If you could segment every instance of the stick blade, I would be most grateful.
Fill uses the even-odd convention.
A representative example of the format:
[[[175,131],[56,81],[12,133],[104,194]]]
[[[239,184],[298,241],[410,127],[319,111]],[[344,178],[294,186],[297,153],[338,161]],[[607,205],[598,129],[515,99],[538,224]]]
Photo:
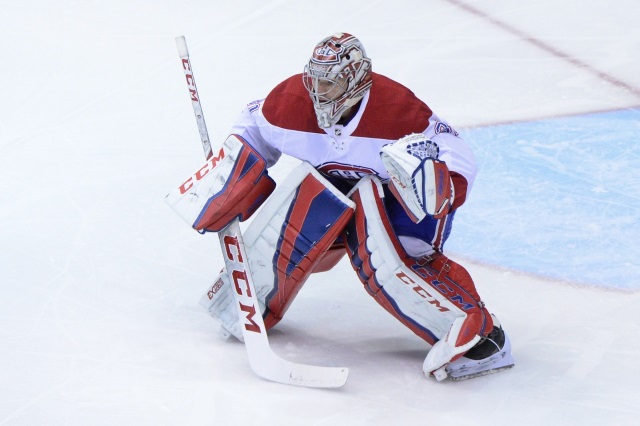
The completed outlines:
[[[289,384],[293,385],[317,388],[338,388],[344,386],[347,381],[349,373],[349,369],[345,367],[322,367],[297,364],[295,368],[291,371]]]
[[[327,367],[294,363],[285,359],[281,358],[271,351],[267,353],[263,350],[260,358],[254,358],[255,362],[250,362],[252,370],[259,376],[265,379],[279,383],[297,386],[316,388],[338,388],[344,386],[347,380],[349,373],[349,369],[345,367]],[[245,343],[251,345],[250,341]],[[257,353],[252,351],[253,354]]]

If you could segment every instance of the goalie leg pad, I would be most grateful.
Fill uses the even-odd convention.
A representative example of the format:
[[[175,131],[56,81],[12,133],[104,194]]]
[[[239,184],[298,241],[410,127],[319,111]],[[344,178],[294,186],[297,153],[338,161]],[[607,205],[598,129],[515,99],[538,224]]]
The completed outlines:
[[[345,246],[343,241],[341,237],[338,237],[332,245],[318,261],[312,272],[312,273],[316,273],[325,272],[330,270],[339,263],[346,253]]]
[[[291,190],[289,207],[285,215],[279,214],[274,218],[278,220],[270,226],[280,230],[277,241],[273,240],[269,245],[272,253],[273,277],[270,281],[273,287],[266,299],[265,325],[269,328],[279,322],[308,277],[317,267],[349,221],[353,214],[355,206],[351,201],[328,182],[310,165],[303,163],[299,172],[306,175],[298,186]],[[253,245],[253,234],[248,234],[244,240]],[[262,234],[260,238],[267,242]]]
[[[178,188],[167,195],[166,202],[185,220],[196,230],[215,232],[219,231],[237,217],[242,221],[250,217],[275,189],[276,183],[268,176],[265,160],[247,143],[239,136],[230,134],[217,155],[213,155],[201,168]]]
[[[303,163],[289,175],[265,203],[243,235],[256,290],[267,329],[278,323],[311,273],[323,268],[321,264],[324,256],[339,236],[352,216],[355,208],[354,203],[337,190],[307,163]],[[223,327],[240,339],[242,334],[236,332],[237,315],[234,308],[228,309],[231,293],[228,279],[219,278],[201,299],[201,303],[212,315],[222,321]]]
[[[432,345],[444,339],[453,343],[453,357],[466,351],[492,329],[491,317],[478,296],[469,274],[459,265],[442,255],[436,257],[437,261],[411,258],[406,253],[395,234],[391,223],[385,211],[382,186],[376,178],[364,178],[349,195],[356,204],[356,213],[345,232],[351,263],[367,291],[383,307],[417,335]]]

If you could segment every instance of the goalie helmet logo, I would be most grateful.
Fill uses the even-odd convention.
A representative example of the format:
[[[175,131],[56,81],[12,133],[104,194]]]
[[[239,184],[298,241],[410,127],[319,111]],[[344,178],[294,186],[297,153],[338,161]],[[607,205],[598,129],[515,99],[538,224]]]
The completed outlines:
[[[344,46],[340,43],[336,43],[336,40],[332,38],[326,44],[318,46],[312,58],[313,61],[324,64],[332,64],[340,62],[340,54],[344,52]]]

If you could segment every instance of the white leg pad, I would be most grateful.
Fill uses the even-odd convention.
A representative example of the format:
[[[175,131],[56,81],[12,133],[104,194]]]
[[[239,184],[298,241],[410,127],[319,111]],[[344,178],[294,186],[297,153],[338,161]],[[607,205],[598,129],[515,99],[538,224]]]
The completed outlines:
[[[375,178],[365,178],[354,188],[350,195],[356,202],[357,207],[354,219],[347,229],[347,243],[349,247],[352,264],[367,291],[376,301],[401,322],[426,341],[433,344],[447,334],[452,323],[459,317],[463,321],[467,313],[433,284],[437,282],[435,274],[426,266],[421,267],[408,257],[394,233],[384,210],[382,184]]]
[[[276,189],[256,214],[243,236],[256,291],[267,329],[278,322],[309,275],[346,225],[353,214],[355,204],[336,189],[311,166],[307,163],[302,163]],[[215,318],[219,319],[224,329],[241,340],[242,335],[232,297],[230,282],[224,269],[200,300],[200,304]]]

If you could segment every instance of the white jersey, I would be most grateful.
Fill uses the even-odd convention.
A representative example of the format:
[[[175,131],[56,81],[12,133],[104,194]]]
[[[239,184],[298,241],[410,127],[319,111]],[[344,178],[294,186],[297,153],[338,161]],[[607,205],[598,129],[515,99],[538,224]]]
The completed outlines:
[[[309,163],[326,176],[354,181],[368,175],[375,175],[385,184],[390,177],[381,161],[380,148],[412,133],[423,133],[439,146],[439,159],[446,163],[451,173],[455,188],[456,197],[454,209],[463,204],[476,176],[476,164],[471,149],[447,123],[436,116],[425,103],[418,99],[409,89],[390,79],[379,74],[372,73],[373,84],[364,97],[356,115],[344,126],[337,124],[328,129],[319,128],[310,97],[303,85],[301,75],[295,75],[280,83],[265,99],[250,103],[232,128],[231,133],[240,135],[264,157],[269,167],[273,165],[283,153]]]

